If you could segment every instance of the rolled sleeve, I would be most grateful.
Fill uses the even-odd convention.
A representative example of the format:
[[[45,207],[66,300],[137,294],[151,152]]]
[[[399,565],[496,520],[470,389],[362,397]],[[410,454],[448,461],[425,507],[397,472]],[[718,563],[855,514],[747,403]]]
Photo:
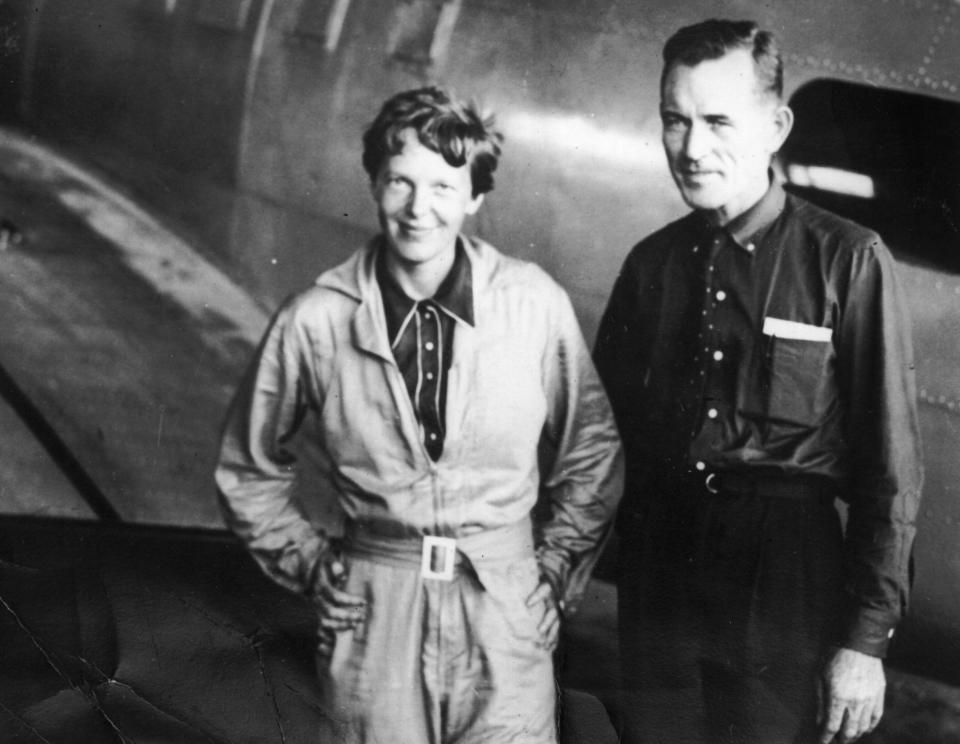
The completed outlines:
[[[264,572],[281,586],[300,594],[310,593],[319,559],[328,544],[325,535],[318,533],[306,518],[293,497],[296,474],[296,459],[289,445],[313,402],[306,383],[311,379],[304,335],[297,329],[294,312],[288,303],[275,317],[230,406],[224,428],[215,479],[219,490],[221,510],[228,527],[242,539]]]
[[[572,307],[566,294],[559,290],[549,347],[544,360],[545,382],[548,404],[546,433],[556,452],[544,484],[551,508],[550,518],[541,526],[538,555],[541,568],[560,596],[566,612],[574,612],[609,533],[612,520],[622,491],[623,461],[621,445],[610,406],[583,339]]]
[[[849,514],[845,542],[843,622],[839,644],[875,656],[885,656],[894,629],[906,607],[909,593],[911,553],[923,476],[910,326],[904,298],[895,276],[892,259],[878,237],[855,250],[840,331],[840,375],[847,402],[847,440],[851,449],[852,477]]]

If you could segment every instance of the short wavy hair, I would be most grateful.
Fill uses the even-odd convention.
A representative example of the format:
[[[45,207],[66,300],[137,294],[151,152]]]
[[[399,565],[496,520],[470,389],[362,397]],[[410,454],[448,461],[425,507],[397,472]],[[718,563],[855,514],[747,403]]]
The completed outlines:
[[[704,61],[718,59],[730,52],[742,49],[750,52],[753,58],[760,93],[771,96],[778,100],[782,99],[783,83],[783,63],[777,40],[772,32],[761,30],[755,22],[711,19],[694,25],[683,27],[667,40],[663,50],[664,69],[661,79],[661,92],[667,75],[674,66],[681,65],[692,67]]]
[[[434,86],[399,92],[384,103],[377,117],[364,132],[362,163],[372,182],[376,179],[385,159],[399,153],[403,146],[402,132],[408,128],[415,131],[421,144],[442,156],[447,163],[456,168],[469,163],[473,197],[492,191],[494,184],[493,174],[496,169],[501,152],[502,134],[494,128],[493,116],[484,116],[472,105],[455,99],[444,89]]]

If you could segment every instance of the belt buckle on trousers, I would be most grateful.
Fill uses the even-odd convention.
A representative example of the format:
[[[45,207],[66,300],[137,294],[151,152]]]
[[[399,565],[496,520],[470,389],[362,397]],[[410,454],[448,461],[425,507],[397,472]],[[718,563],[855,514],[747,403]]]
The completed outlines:
[[[449,582],[453,579],[454,575],[457,548],[455,538],[428,536],[423,537],[421,561],[421,577],[425,579],[432,579]]]

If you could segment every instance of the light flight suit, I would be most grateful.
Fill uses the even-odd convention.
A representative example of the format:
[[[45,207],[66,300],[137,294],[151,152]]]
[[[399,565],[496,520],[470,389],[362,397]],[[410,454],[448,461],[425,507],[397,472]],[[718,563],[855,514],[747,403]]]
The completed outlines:
[[[289,589],[310,597],[319,560],[331,543],[305,519],[292,496],[297,466],[289,444],[297,431],[316,437],[332,465],[332,484],[347,520],[347,591],[367,599],[369,616],[358,628],[338,633],[332,653],[318,658],[325,721],[321,741],[406,743],[556,742],[555,691],[550,653],[538,637],[535,614],[524,603],[543,575],[559,587],[566,612],[574,610],[607,533],[622,487],[622,453],[611,411],[565,292],[537,266],[502,255],[483,241],[462,238],[472,270],[475,326],[458,322],[447,386],[445,443],[439,461],[432,461],[423,445],[413,407],[389,345],[382,300],[375,277],[376,239],[280,308],[228,413],[217,476],[225,518],[270,577]],[[423,534],[457,538],[457,566],[450,581],[422,577],[419,564]],[[533,527],[529,517],[543,488],[550,514]]]

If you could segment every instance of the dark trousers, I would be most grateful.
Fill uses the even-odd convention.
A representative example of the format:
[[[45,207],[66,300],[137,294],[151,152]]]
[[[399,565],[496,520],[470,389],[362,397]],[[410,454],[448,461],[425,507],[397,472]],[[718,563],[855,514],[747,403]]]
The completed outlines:
[[[621,719],[624,742],[650,744],[800,744],[815,740],[817,676],[834,626],[840,594],[842,532],[838,515],[831,499],[770,497],[758,492],[750,495],[706,494],[686,487],[658,491],[640,518],[622,524],[618,579],[619,629],[624,692]]]

